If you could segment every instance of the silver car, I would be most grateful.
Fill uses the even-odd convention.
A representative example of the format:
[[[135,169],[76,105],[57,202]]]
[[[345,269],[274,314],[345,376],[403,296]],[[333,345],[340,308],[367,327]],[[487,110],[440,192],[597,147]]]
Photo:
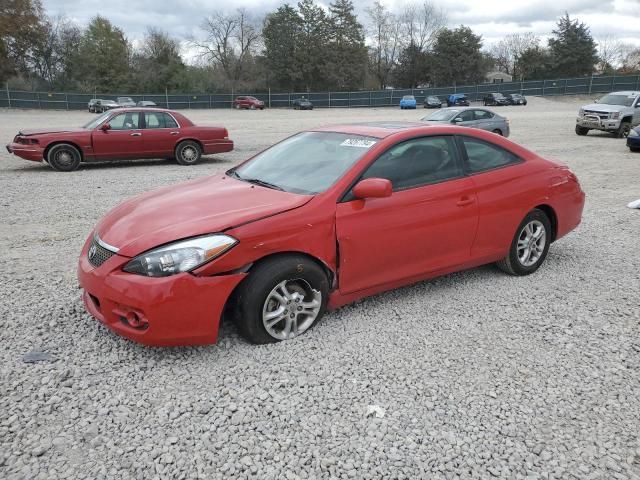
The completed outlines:
[[[510,132],[508,119],[485,108],[469,107],[449,107],[437,111],[422,118],[421,121],[433,124],[454,124],[469,127],[483,129],[507,137],[509,136]]]

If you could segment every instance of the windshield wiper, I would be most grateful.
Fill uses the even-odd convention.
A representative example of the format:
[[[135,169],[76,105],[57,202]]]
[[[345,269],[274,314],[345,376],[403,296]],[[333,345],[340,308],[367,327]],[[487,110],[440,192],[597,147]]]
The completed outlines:
[[[260,179],[254,178],[245,178],[239,175],[235,169],[227,172],[227,174],[233,177],[246,182],[282,191],[285,191],[285,189],[279,186]]]

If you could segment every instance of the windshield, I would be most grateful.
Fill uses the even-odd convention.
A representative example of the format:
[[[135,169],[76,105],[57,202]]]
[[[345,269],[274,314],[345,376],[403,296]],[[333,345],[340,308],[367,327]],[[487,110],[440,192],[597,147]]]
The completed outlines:
[[[628,106],[628,107],[632,106],[634,101],[636,97],[634,96],[615,94],[608,94],[601,98],[598,103],[602,104],[613,105]]]
[[[503,94],[499,93],[495,93],[493,94],[495,98],[502,98],[504,97]]]
[[[106,112],[91,121],[83,126],[82,128],[87,129],[94,129],[99,125],[111,115],[111,113],[107,112]]]
[[[118,97],[117,101],[120,102],[132,102],[132,99],[129,97]]]
[[[451,110],[445,109],[443,110],[439,110],[428,116],[423,118],[422,120],[433,121],[445,121],[450,119],[459,114],[461,110]]]
[[[403,96],[402,100],[415,100],[415,97],[411,95],[410,95]]]
[[[237,178],[294,193],[315,194],[325,191],[332,185],[350,168],[378,141],[374,138],[358,135],[329,132],[303,132],[287,139],[262,152],[243,165],[226,173]]]
[[[438,97],[433,96],[429,96],[428,99],[430,101],[438,102],[440,101]]]

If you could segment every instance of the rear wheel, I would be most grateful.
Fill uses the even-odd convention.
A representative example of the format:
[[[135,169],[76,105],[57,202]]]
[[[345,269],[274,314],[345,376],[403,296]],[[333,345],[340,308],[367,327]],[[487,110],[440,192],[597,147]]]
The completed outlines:
[[[551,224],[549,219],[545,213],[537,208],[528,213],[528,214],[518,227],[507,256],[496,264],[498,267],[507,273],[519,276],[531,274],[537,270],[543,263],[547,255],[551,239]]]
[[[55,145],[47,152],[47,162],[54,170],[59,171],[68,172],[76,170],[79,166],[81,162],[81,153],[75,146],[63,143]]]
[[[576,134],[582,136],[584,136],[588,134],[589,130],[588,128],[577,125],[576,124],[575,130]]]
[[[178,144],[175,150],[175,157],[178,164],[183,165],[192,165],[198,162],[201,156],[201,147],[196,141],[187,140]]]
[[[326,274],[318,264],[303,256],[292,255],[268,259],[254,267],[235,295],[234,316],[239,329],[243,336],[253,343],[262,344],[291,339],[305,332],[318,322],[325,312],[328,298],[329,284]]]

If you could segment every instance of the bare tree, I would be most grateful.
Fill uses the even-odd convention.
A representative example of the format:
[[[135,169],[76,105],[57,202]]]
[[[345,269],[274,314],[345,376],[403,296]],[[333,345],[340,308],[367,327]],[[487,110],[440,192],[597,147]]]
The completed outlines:
[[[437,6],[429,0],[425,0],[423,3],[413,2],[406,4],[403,9],[400,19],[402,23],[403,31],[403,38],[405,46],[414,45],[420,52],[429,51],[434,43],[439,31],[447,25],[447,16],[443,9]]]
[[[376,0],[372,7],[367,8],[366,11],[369,21],[368,28],[368,33],[371,39],[371,44],[369,48],[369,52],[370,60],[369,64],[371,72],[377,79],[380,88],[386,88],[389,79],[390,73],[396,64],[402,47],[402,22],[378,0]]]
[[[258,46],[261,36],[260,22],[253,18],[243,7],[231,14],[221,11],[216,11],[204,20],[202,27],[206,35],[204,40],[192,42],[200,49],[202,55],[215,65],[220,67],[233,86],[241,79],[249,60]]]
[[[618,39],[615,35],[609,34],[597,39],[598,51],[598,59],[597,69],[599,72],[603,72],[608,69],[614,69],[622,65],[625,47],[622,41]]]
[[[491,48],[491,55],[494,57],[495,63],[498,69],[514,77],[520,76],[520,72],[518,72],[518,61],[524,51],[538,47],[540,39],[532,32],[512,34],[506,36]]]
[[[622,73],[640,73],[640,49],[631,44],[623,44],[622,51]]]

